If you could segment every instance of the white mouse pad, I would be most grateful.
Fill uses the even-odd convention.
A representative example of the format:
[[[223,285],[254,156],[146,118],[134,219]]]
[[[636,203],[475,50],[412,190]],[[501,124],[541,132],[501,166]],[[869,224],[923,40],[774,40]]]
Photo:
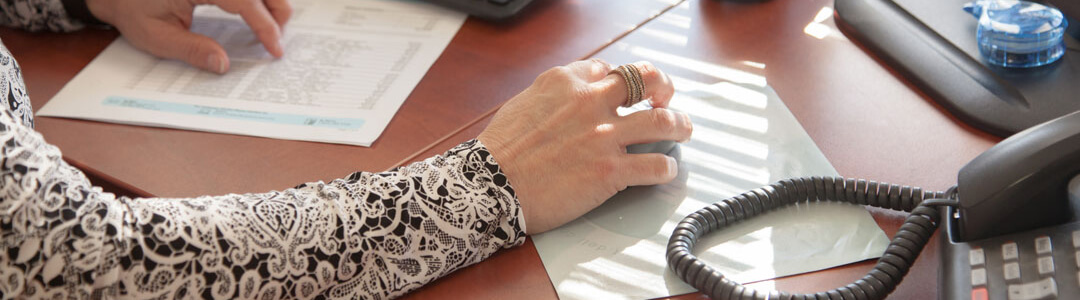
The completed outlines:
[[[600,207],[573,222],[533,238],[542,261],[561,299],[643,299],[688,293],[695,290],[677,278],[667,266],[665,252],[667,241],[676,224],[688,214],[725,198],[790,177],[809,176],[838,176],[835,170],[773,90],[768,86],[723,82],[676,94],[671,108],[690,114],[694,124],[694,132],[690,142],[678,146],[669,153],[680,161],[680,175],[667,185],[632,187],[617,194]],[[745,283],[823,269],[881,256],[889,241],[864,207],[835,203],[819,203],[776,210],[708,236],[697,245],[695,254],[733,280]]]

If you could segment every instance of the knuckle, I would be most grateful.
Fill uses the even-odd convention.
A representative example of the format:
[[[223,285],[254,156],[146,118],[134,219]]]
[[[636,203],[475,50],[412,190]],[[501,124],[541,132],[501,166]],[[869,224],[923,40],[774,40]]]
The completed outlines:
[[[663,76],[657,83],[652,85],[653,91],[654,89],[653,95],[654,99],[669,100],[673,98],[675,93],[674,85],[672,83],[667,77],[666,75],[660,75]]]
[[[615,185],[615,192],[617,192],[622,191],[628,188],[628,185],[624,183],[620,183]],[[613,192],[612,194],[614,194]]]
[[[286,7],[277,8],[272,11],[272,15],[277,22],[288,20],[291,18],[293,12],[291,7],[286,6]]]
[[[656,67],[654,64],[648,61],[642,61],[637,64],[643,78],[647,82],[659,82],[661,78],[662,74]]]
[[[594,166],[595,170],[599,178],[606,182],[614,184],[618,181],[617,175],[618,170],[617,161],[613,158],[604,158],[596,162]]]
[[[605,74],[611,70],[612,68],[610,64],[602,59],[598,58],[592,58],[588,61],[590,61],[596,69],[598,73],[603,73]]]
[[[682,128],[683,137],[688,137],[692,134],[693,130],[693,125],[692,121],[688,115],[684,113],[680,113],[680,117]]]
[[[614,142],[615,132],[615,125],[609,123],[607,124],[603,124],[596,126],[593,131],[593,135],[587,138],[593,140],[608,142]]]
[[[584,136],[585,138],[603,145],[619,145],[619,136],[616,132],[616,125],[608,123],[609,124],[603,124],[597,125],[593,130],[592,134]]]
[[[566,80],[570,79],[571,75],[571,71],[569,67],[565,66],[558,66],[550,69],[541,74],[540,77],[546,80]]]
[[[277,38],[278,33],[274,25],[262,22],[258,22],[257,24],[251,24],[251,28],[255,35],[259,37],[266,38]]]
[[[292,15],[294,11],[292,5],[287,1],[279,1],[281,2],[276,2],[273,6],[269,7],[272,11],[272,13],[281,17],[285,19],[289,19]],[[269,3],[271,2],[266,2]]]
[[[678,121],[674,113],[669,110],[665,109],[653,109],[651,114],[652,118],[653,126],[657,129],[662,132],[668,133],[673,132],[677,129],[678,125]]]
[[[600,94],[598,89],[588,85],[579,85],[574,87],[573,96],[576,101],[573,102],[583,102],[599,98]]]
[[[278,10],[284,13],[290,14],[294,11],[293,10],[292,4],[288,1],[280,1],[274,7],[275,10]]]
[[[201,41],[189,43],[184,47],[184,54],[188,62],[198,62],[204,57],[203,50],[205,42]]]
[[[665,85],[663,89],[661,89],[660,93],[661,94],[655,97],[665,99],[670,99],[675,96],[674,95],[675,91],[673,86],[669,85]]]

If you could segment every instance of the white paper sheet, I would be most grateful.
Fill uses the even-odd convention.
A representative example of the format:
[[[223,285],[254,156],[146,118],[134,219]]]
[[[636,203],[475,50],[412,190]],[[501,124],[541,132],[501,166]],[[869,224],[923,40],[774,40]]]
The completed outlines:
[[[673,182],[665,185],[628,188],[585,216],[555,230],[532,237],[541,258],[560,299],[640,299],[682,294],[695,290],[674,275],[667,266],[665,252],[668,239],[676,224],[687,215],[714,202],[785,178],[801,176],[837,176],[835,170],[770,87],[722,82],[694,91],[676,94],[672,108],[689,113],[694,123],[694,132],[691,142],[679,146],[670,153],[680,161],[680,174]],[[880,256],[889,240],[863,207],[834,203],[818,203],[787,208],[768,213],[708,236],[698,243],[695,254],[733,280],[745,283],[817,270]]]
[[[179,61],[159,59],[134,48],[125,38],[118,38],[85,68],[38,112],[39,116],[63,117],[288,139],[370,146],[377,139],[411,91],[442,52],[464,22],[466,15],[424,3],[410,1],[348,0],[293,0],[294,13],[283,34],[284,58],[273,59],[238,16],[226,13],[212,6],[198,6],[191,30],[212,37],[224,46],[230,57],[230,70],[223,75],[202,71]]]

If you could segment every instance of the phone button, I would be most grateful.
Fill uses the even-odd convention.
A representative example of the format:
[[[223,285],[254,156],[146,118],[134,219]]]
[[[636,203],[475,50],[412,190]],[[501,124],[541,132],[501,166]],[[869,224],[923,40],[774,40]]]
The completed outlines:
[[[1002,256],[1004,260],[1016,260],[1018,257],[1018,248],[1016,242],[1010,242],[1002,245]]]
[[[1047,236],[1040,236],[1035,239],[1035,247],[1037,254],[1049,254],[1052,250],[1051,239]]]
[[[1027,300],[1050,299],[1055,298],[1058,294],[1056,283],[1052,277],[1039,281],[1023,284],[1013,284],[1008,286],[1008,300]]]
[[[982,268],[978,268],[971,271],[971,282],[972,286],[985,286],[987,279],[986,269]]]
[[[972,290],[972,300],[988,300],[988,292],[986,288],[976,288]]]
[[[971,266],[978,266],[982,265],[985,261],[985,256],[983,248],[977,248],[969,250],[969,259]]]
[[[1015,262],[1010,262],[1003,265],[1003,274],[1005,280],[1015,280],[1019,279],[1021,275],[1020,272],[1020,268],[1019,263]]]
[[[1054,266],[1053,257],[1049,256],[1044,257],[1039,257],[1037,261],[1037,266],[1039,274],[1042,275],[1050,274],[1054,272]]]

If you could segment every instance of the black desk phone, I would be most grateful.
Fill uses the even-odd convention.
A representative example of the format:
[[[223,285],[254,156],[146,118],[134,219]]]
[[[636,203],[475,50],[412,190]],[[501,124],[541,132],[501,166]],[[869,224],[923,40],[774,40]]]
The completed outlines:
[[[798,300],[883,299],[898,285],[939,224],[943,223],[940,298],[971,300],[1000,299],[1080,299],[1080,150],[1080,112],[1074,112],[1015,134],[975,158],[960,170],[957,185],[944,192],[925,191],[920,188],[855,179],[816,177],[788,179],[723,200],[691,214],[678,225],[670,238],[667,250],[668,264],[680,278],[714,299]],[[817,201],[840,201],[911,212],[872,270],[865,276],[851,284],[828,291],[811,294],[798,294],[775,291],[757,291],[730,280],[718,271],[698,260],[692,251],[698,237],[740,221],[786,205]]]

